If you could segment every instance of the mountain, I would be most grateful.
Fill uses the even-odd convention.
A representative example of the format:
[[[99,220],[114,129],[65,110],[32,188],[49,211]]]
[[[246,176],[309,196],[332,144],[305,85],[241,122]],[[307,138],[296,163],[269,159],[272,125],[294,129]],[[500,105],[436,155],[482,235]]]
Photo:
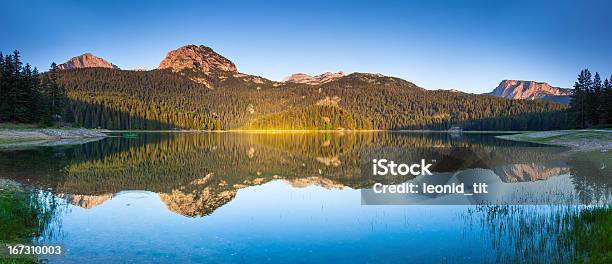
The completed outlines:
[[[329,72],[314,76],[306,75],[308,74],[298,73],[294,74],[283,79],[283,82],[298,83],[313,85],[318,85],[330,82],[336,80],[345,76],[345,74],[341,71],[335,73]]]
[[[297,129],[304,130],[355,129],[435,129],[444,130],[454,126],[459,126],[466,130],[521,130],[558,129],[568,124],[563,105],[539,100],[527,100],[513,101],[503,98],[446,91],[435,91],[427,90],[403,79],[370,73],[327,73],[316,76],[294,76],[282,82],[275,82],[262,77],[238,72],[234,63],[205,46],[188,45],[170,52],[160,64],[160,69],[148,71],[128,71],[96,68],[61,71],[57,79],[66,89],[70,104],[65,116],[66,120],[87,127],[99,127],[113,129],[194,129],[217,130],[248,129]]]
[[[555,87],[551,86],[547,83],[543,82],[516,80],[504,80],[489,94],[494,96],[503,97],[509,99],[523,99],[534,100],[539,99],[553,101],[566,104],[569,100],[569,96],[571,93],[570,89]]]
[[[237,69],[233,62],[215,52],[210,48],[202,45],[198,46],[194,45],[187,45],[171,51],[167,53],[166,57],[161,61],[158,68],[161,69],[169,69],[176,73],[188,69],[208,73],[216,71],[233,72],[237,72]]]
[[[74,57],[62,64],[58,65],[58,69],[65,70],[83,68],[106,68],[119,69],[117,66],[99,57],[95,56],[91,53],[86,53],[79,56]]]

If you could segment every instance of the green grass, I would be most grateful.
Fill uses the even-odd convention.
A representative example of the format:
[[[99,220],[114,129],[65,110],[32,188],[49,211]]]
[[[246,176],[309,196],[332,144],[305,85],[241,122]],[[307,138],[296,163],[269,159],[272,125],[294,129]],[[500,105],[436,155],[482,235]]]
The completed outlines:
[[[32,259],[0,259],[0,264],[33,264],[40,263],[36,260]]]
[[[544,144],[555,145],[564,145],[564,143],[573,142],[585,142],[585,141],[606,143],[607,142],[612,142],[612,130],[603,131],[603,130],[591,130],[566,130],[552,131],[532,132],[519,134],[498,136],[498,138],[516,141],[521,141]]]
[[[5,242],[26,242],[31,235],[36,233],[39,226],[36,220],[38,217],[37,205],[32,200],[32,196],[23,191],[20,191],[14,188],[10,188],[0,193],[0,224],[0,241]]]
[[[496,252],[496,262],[508,263],[612,263],[612,209],[611,205],[594,207],[581,207],[562,205],[539,206],[495,205],[484,205],[468,210],[467,215],[471,221],[476,219],[487,233],[491,235],[491,241]]]
[[[597,140],[601,140],[612,141],[612,131],[607,132],[603,131],[585,130],[580,130],[578,131],[567,131],[568,133],[566,134],[555,136],[544,138],[545,141],[549,141],[554,142],[554,141],[573,140],[586,139]]]
[[[47,201],[36,192],[25,191],[13,187],[9,187],[0,191],[0,243],[31,243],[33,238],[41,235],[54,215],[55,205]],[[31,259],[0,259],[0,263],[35,263],[38,261]]]
[[[612,263],[612,207],[606,207],[586,209],[579,213],[572,216],[569,222],[569,227],[561,236],[562,241],[567,245],[573,245],[575,252],[573,263]]]

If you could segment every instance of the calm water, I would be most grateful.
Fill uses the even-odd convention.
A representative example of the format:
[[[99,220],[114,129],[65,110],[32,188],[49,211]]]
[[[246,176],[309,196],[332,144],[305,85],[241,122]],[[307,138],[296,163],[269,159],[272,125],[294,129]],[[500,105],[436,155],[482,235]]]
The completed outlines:
[[[493,173],[507,186],[549,186],[578,198],[581,204],[600,203],[611,196],[611,155],[607,153],[568,154],[566,149],[499,140],[488,134],[469,134],[451,136],[447,134],[387,133],[244,134],[234,133],[143,133],[132,139],[116,137],[76,146],[7,151],[0,152],[0,178],[9,179],[52,195],[59,204],[55,216],[44,235],[33,240],[44,243],[63,243],[68,251],[64,257],[50,259],[50,263],[92,263],[311,262],[381,262],[396,261],[418,263],[440,262],[463,263],[525,260],[524,248],[517,241],[540,241],[549,237],[528,232],[513,224],[535,215],[546,216],[562,209],[558,206],[518,206],[519,210],[493,215],[489,209],[476,206],[362,205],[360,189],[369,187],[361,176],[364,153],[387,148],[438,152],[444,148],[446,159],[439,171],[450,172],[477,170]],[[546,259],[547,250],[556,251],[545,245],[546,249],[537,255]]]

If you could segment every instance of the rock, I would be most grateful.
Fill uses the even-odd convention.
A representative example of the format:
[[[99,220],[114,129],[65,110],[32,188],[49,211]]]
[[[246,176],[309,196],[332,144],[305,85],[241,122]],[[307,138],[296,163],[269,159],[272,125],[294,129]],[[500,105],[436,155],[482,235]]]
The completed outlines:
[[[329,72],[324,73],[316,76],[312,76],[305,74],[301,73],[297,73],[283,79],[283,82],[298,83],[313,85],[318,85],[330,82],[336,80],[345,76],[345,74],[341,71],[335,73]]]
[[[106,68],[119,69],[117,66],[99,57],[95,56],[91,53],[86,53],[79,56],[74,57],[64,63],[57,66],[59,70],[65,70],[81,68],[96,68],[94,67],[102,68]]]
[[[161,69],[170,69],[174,72],[179,72],[186,69],[190,69],[206,73],[214,71],[233,72],[237,72],[237,68],[231,61],[215,52],[210,48],[202,45],[198,46],[194,45],[187,45],[167,53],[166,57],[161,61],[158,68]]]
[[[554,99],[551,97],[566,97],[571,94],[571,90],[569,89],[554,87],[544,82],[527,81],[517,80],[503,80],[489,95],[507,98],[508,99],[526,99],[530,100],[541,99]],[[560,101],[563,101],[562,98],[556,98]]]

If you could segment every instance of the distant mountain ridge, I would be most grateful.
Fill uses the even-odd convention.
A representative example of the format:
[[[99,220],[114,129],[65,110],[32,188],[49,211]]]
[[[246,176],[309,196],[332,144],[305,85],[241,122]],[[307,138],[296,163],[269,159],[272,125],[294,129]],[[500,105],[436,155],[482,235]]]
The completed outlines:
[[[99,57],[95,56],[91,53],[84,53],[84,54],[74,57],[69,60],[68,61],[57,66],[61,70],[65,70],[81,68],[105,68],[120,69],[117,66]]]
[[[283,82],[298,83],[313,85],[318,85],[330,82],[336,80],[345,76],[345,74],[341,71],[334,73],[330,72],[326,72],[320,75],[312,76],[303,73],[299,73],[293,74],[283,79]]]
[[[59,81],[66,89],[68,96],[74,103],[68,116],[75,119],[74,123],[89,127],[99,127],[113,129],[193,129],[216,130],[249,129],[302,130],[359,129],[436,129],[443,130],[458,126],[466,130],[521,130],[556,129],[565,123],[563,114],[551,119],[555,112],[566,108],[562,105],[536,100],[522,100],[515,102],[502,98],[451,91],[434,91],[425,89],[405,80],[380,74],[331,72],[313,76],[302,74],[293,75],[281,82],[239,72],[235,64],[206,46],[187,45],[169,52],[161,62],[158,69],[145,71],[102,69],[77,69],[60,72]]]
[[[166,69],[186,75],[194,82],[203,84],[212,89],[218,83],[230,77],[239,78],[258,84],[270,83],[276,86],[284,84],[304,84],[315,86],[339,80],[347,76],[343,71],[327,72],[313,76],[302,73],[296,73],[284,78],[281,82],[272,81],[259,76],[255,76],[238,72],[236,65],[230,60],[219,54],[209,47],[202,45],[186,45],[173,50],[169,51],[159,65],[157,69]],[[502,80],[498,86],[491,92],[486,94],[508,99],[547,100],[567,104],[571,93],[571,89],[554,87],[544,82],[517,80]],[[105,68],[120,69],[117,66],[91,53],[87,53],[74,57],[62,64],[58,65],[58,69],[65,70],[83,68]],[[372,78],[387,77],[381,74],[359,73],[363,77],[367,76]],[[451,92],[464,92],[452,89]]]
[[[564,103],[569,100],[569,95],[571,95],[571,90],[566,88],[554,87],[545,82],[541,82],[518,80],[503,80],[489,95],[501,97],[509,99],[521,99],[534,100],[538,99],[549,100]]]

